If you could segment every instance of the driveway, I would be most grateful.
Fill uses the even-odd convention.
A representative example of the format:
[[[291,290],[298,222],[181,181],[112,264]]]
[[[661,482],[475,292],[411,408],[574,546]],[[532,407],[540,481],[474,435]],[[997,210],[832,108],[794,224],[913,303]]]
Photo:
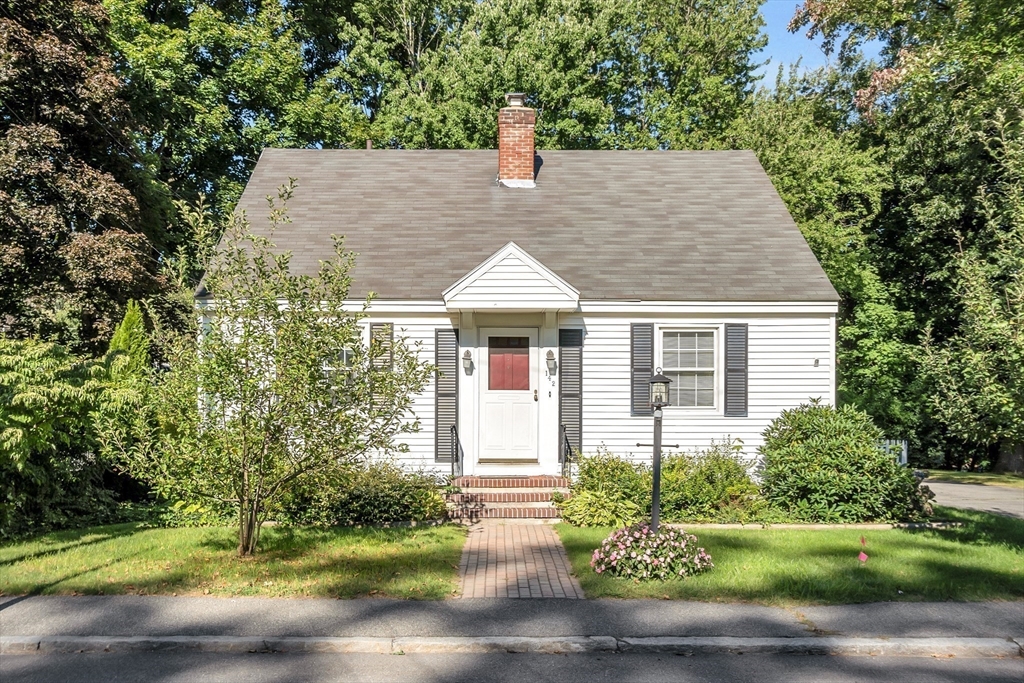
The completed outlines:
[[[935,493],[935,503],[945,506],[985,511],[1024,519],[1024,490],[1009,487],[941,482],[934,482],[927,479],[923,482]]]

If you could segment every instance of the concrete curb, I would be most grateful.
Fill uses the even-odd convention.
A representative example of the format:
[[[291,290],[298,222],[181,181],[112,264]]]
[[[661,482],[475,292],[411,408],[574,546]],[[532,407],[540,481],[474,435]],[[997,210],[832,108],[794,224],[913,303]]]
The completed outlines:
[[[844,529],[867,530],[918,529],[949,529],[962,527],[964,523],[936,521],[934,522],[873,523],[826,524],[822,523],[706,523],[667,523],[663,526],[681,529],[731,529],[754,530],[831,530]]]
[[[254,652],[412,654],[522,653],[549,654],[608,652],[694,654],[767,654],[917,656],[981,658],[1022,657],[1024,649],[1020,643],[1008,638],[876,638],[854,637],[645,637],[577,636],[551,637],[410,637],[384,638],[360,637],[255,637],[233,636],[0,636],[0,655],[100,652],[150,652],[174,650],[228,653]]]

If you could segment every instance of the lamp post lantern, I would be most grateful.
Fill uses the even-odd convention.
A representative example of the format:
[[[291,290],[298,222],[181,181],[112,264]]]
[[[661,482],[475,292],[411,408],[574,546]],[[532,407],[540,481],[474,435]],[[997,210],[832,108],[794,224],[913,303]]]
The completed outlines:
[[[662,432],[662,408],[669,405],[669,385],[671,380],[663,375],[659,367],[650,381],[650,404],[653,409],[654,421],[653,450],[653,482],[651,520],[651,528],[654,533],[658,533],[660,510],[660,488]]]

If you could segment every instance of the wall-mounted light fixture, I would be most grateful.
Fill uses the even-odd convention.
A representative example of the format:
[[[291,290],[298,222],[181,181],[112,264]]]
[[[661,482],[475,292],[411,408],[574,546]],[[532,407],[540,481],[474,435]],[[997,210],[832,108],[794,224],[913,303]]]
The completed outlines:
[[[466,374],[470,374],[472,370],[473,363],[471,354],[470,350],[466,349],[464,353],[462,359],[462,363]]]
[[[817,359],[814,359],[814,367],[819,367],[819,359],[815,358]]]
[[[546,363],[548,370],[549,375],[552,376],[556,375],[557,365],[554,353],[552,350],[548,350],[546,354]]]

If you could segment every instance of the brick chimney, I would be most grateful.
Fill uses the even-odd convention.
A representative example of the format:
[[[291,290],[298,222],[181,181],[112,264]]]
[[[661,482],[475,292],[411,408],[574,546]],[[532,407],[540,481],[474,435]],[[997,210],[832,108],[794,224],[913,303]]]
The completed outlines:
[[[534,159],[534,131],[536,116],[535,110],[524,106],[525,95],[521,93],[511,93],[506,95],[508,106],[500,110],[498,120],[499,160],[498,179],[501,184],[508,187],[523,188],[535,188]]]

